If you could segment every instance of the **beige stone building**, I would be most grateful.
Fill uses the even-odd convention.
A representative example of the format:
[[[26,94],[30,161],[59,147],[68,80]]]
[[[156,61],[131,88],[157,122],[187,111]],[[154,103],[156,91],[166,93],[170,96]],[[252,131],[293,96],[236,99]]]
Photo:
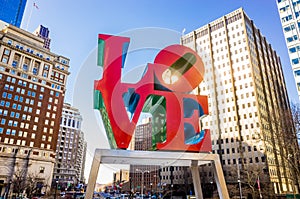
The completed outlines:
[[[0,21],[0,164],[0,195],[12,195],[14,191],[14,181],[19,171],[23,171],[23,182],[33,175],[37,186],[44,192],[50,189],[55,159],[56,143],[58,136],[67,78],[69,74],[69,59],[64,56],[58,55],[45,48],[43,39],[31,33],[16,27]]]

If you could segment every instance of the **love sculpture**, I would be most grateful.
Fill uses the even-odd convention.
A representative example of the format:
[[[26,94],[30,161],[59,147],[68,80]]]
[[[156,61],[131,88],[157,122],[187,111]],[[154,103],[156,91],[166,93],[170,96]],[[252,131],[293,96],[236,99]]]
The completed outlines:
[[[104,119],[104,124],[111,148],[126,149],[130,142],[141,112],[147,112],[152,114],[152,130],[153,128],[152,142],[153,150],[184,151],[211,151],[211,142],[209,130],[201,128],[199,119],[208,114],[208,101],[206,96],[190,94],[203,80],[204,72],[204,67],[201,58],[190,48],[180,45],[171,45],[161,50],[156,56],[153,64],[148,64],[145,72],[141,80],[135,84],[123,83],[121,80],[121,71],[124,65],[129,44],[129,38],[100,34],[98,38],[98,65],[103,67],[103,78],[94,84],[94,108],[99,109],[101,114]]]
[[[161,167],[174,166],[189,166],[191,170],[196,198],[203,199],[198,165],[211,163],[220,198],[225,199],[229,197],[218,155],[210,153],[212,149],[210,134],[209,130],[201,127],[201,119],[208,114],[208,97],[192,94],[193,90],[202,82],[205,70],[201,58],[190,48],[179,45],[171,45],[161,50],[156,56],[153,63],[148,63],[141,80],[134,84],[121,82],[121,74],[125,62],[130,39],[126,37],[98,34],[98,65],[103,67],[103,78],[94,82],[94,108],[100,111],[111,149],[96,149],[93,160],[85,199],[92,199],[99,169],[101,163],[116,164],[161,165]],[[139,118],[142,112],[150,113],[152,117],[152,151],[136,151],[126,150],[130,143]]]

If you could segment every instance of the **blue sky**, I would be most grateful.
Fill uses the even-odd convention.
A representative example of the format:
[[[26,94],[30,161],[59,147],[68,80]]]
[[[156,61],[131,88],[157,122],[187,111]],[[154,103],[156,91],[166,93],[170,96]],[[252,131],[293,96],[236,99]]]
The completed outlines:
[[[243,7],[246,13],[254,22],[256,26],[267,39],[280,57],[282,62],[290,100],[294,101],[298,101],[297,95],[285,42],[277,9],[276,0],[180,0],[129,0],[125,1],[117,0],[111,0],[107,1],[99,0],[78,1],[70,0],[28,0],[22,24],[22,28],[32,32],[41,24],[49,28],[51,41],[51,51],[65,56],[71,58],[70,67],[71,74],[68,80],[66,98],[66,102],[73,103],[74,99],[74,94],[79,86],[84,87],[87,85],[78,85],[76,82],[82,72],[82,66],[86,63],[96,46],[97,42],[97,37],[98,33],[117,34],[130,31],[134,29],[141,29],[149,27],[153,27],[166,29],[180,33],[185,29],[187,33],[196,29],[238,8]],[[95,144],[88,141],[95,139],[93,134],[89,134],[90,128],[83,124],[83,131],[87,133],[88,148],[89,156],[93,153]],[[83,114],[84,123],[89,123],[89,116]],[[89,166],[91,158],[88,156],[86,173],[89,172]],[[111,177],[106,178],[101,178],[100,182],[107,182]],[[150,62],[154,60],[146,60],[151,58],[151,56],[146,56],[144,62]],[[37,3],[38,9],[33,7],[33,3]]]
[[[72,102],[73,82],[77,76],[78,70],[90,51],[95,47],[98,33],[117,34],[121,32],[136,28],[153,27],[168,28],[180,32],[185,28],[187,33],[204,25],[240,7],[243,7],[248,16],[253,20],[256,25],[271,44],[281,58],[284,69],[287,75],[291,75],[290,65],[276,4],[276,0],[211,0],[207,1],[201,0],[130,0],[126,1],[114,0],[107,1],[99,0],[80,1],[68,0],[28,0],[27,6],[21,27],[31,32],[35,30],[38,25],[42,24],[50,29],[50,36],[52,40],[51,51],[67,56],[71,59],[71,74],[68,83],[68,88],[66,99],[68,102]],[[297,99],[295,87],[292,78],[286,78],[290,99]],[[32,6],[34,2],[39,6],[38,10]],[[32,13],[30,19],[29,18],[30,13]]]

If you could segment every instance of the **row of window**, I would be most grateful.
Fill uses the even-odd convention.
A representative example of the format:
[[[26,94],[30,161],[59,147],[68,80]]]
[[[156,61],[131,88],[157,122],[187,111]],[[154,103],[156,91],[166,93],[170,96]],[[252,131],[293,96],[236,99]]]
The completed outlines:
[[[13,129],[6,129],[6,130],[2,127],[0,127],[0,134],[3,134],[15,136],[17,135],[17,130]],[[28,133],[25,130],[24,132],[20,130],[19,132],[18,130],[18,137],[22,137],[27,138]],[[52,136],[50,135],[47,137],[46,135],[42,135],[42,141],[46,141],[51,142],[52,140]],[[35,133],[31,133],[31,139],[35,139],[36,138],[36,134]]]
[[[28,76],[29,75],[25,73],[21,73],[20,76],[27,79],[27,78],[31,78],[32,81],[37,82],[38,82],[38,79],[36,77],[32,77]],[[58,90],[63,90],[64,87],[58,84],[51,83],[51,88],[54,88]],[[18,85],[22,85],[22,86],[26,87],[27,83],[26,81],[19,80],[18,83]],[[15,83],[16,81],[16,79],[15,78],[7,77],[7,81],[10,82]],[[30,88],[37,89],[37,85],[35,84],[31,84],[30,82],[29,87]],[[10,73],[14,75],[16,74],[16,71],[14,70],[10,70]],[[57,82],[63,83],[64,81],[64,79],[58,79]],[[41,80],[41,83],[44,85],[46,85],[46,81],[45,80]],[[0,69],[0,71],[5,71],[4,67],[1,66]],[[57,92],[54,94],[58,97],[59,96],[59,92]],[[44,87],[41,87],[41,92],[44,92]],[[1,73],[0,79],[2,79],[2,75]],[[52,90],[52,96],[53,94],[54,90],[53,92]],[[65,77],[63,74],[63,78]],[[13,90],[13,87],[12,88]]]
[[[4,141],[2,141],[6,144],[10,144],[14,145],[13,144],[21,146],[26,146],[26,142],[27,144],[26,140],[22,140],[11,138],[4,138]],[[49,144],[47,144],[41,143],[40,148],[44,148],[51,149],[51,145]],[[32,142],[29,142],[29,146],[32,147],[34,147],[34,142],[30,141]]]
[[[234,141],[239,142],[239,138],[237,137],[235,138],[231,137],[229,141],[229,138],[221,139],[221,141],[217,140],[216,139],[216,144],[230,143],[229,142],[233,143],[236,142]],[[241,136],[241,141],[248,140],[250,140],[250,135],[245,135],[247,136]],[[258,138],[258,136],[254,136],[256,135],[254,134],[252,134],[252,140],[256,139],[256,137]],[[214,139],[212,142],[212,145],[214,145],[215,143]],[[252,146],[248,146],[248,151],[249,150],[250,151],[252,150],[250,149],[249,148],[250,147]],[[256,151],[255,148],[256,150],[256,146],[254,146],[254,151]],[[245,147],[243,147],[244,149],[245,152]]]
[[[289,53],[295,53],[299,51],[300,51],[300,46],[298,45],[290,48],[289,49]]]
[[[257,157],[256,156],[253,161],[253,158],[244,158],[243,161],[246,165],[247,163],[247,159],[248,161],[248,163],[259,163],[261,160],[261,162],[265,162],[266,160],[266,159],[263,155],[261,158]],[[238,164],[236,163],[240,164],[242,163],[242,159],[240,158],[236,159],[227,159],[227,161],[226,160],[222,160],[222,164],[225,165],[227,163],[227,165],[234,164]]]
[[[251,152],[252,150],[254,151],[258,151],[257,146],[249,146],[247,147],[243,146],[242,149],[243,152],[247,152],[245,151]],[[225,149],[217,150],[213,150],[213,153],[218,154],[225,154],[226,151],[226,154],[230,154],[230,150],[228,147],[225,151]],[[231,153],[240,153],[239,149],[233,148],[231,148]],[[264,149],[259,149],[262,150]]]
[[[294,36],[288,37],[286,39],[288,44],[289,43],[295,41],[299,40],[298,39],[298,36],[296,35],[292,35]]]
[[[15,45],[17,49],[24,50],[25,50],[23,45],[19,43],[16,43]],[[28,47],[26,50],[26,52],[33,54],[34,54],[34,50]],[[35,54],[41,58],[43,58],[43,54],[40,52],[36,52]],[[8,40],[7,43],[7,44],[12,45],[13,45],[13,41],[12,40]],[[46,60],[50,60],[50,58],[51,57],[47,56]]]
[[[211,31],[212,32],[221,28],[224,27],[223,22],[220,22],[220,23],[213,25],[210,27]],[[200,38],[208,34],[208,29],[204,29],[197,33],[196,34],[196,39]],[[191,36],[184,39],[183,39],[182,43],[185,44],[189,43],[193,41],[193,36]],[[230,20],[234,19],[232,20],[237,20],[241,18],[241,14],[240,12],[238,18],[236,14],[235,16],[228,18],[230,19],[226,19],[227,21],[232,21],[230,22],[228,23],[232,23],[233,21]],[[231,27],[231,31],[234,31],[234,29],[238,29],[243,26],[242,22],[239,27],[238,23],[235,27],[233,26]],[[215,38],[220,37],[222,35],[226,35],[225,31],[222,32],[221,31],[218,35],[216,34],[215,33]],[[244,34],[244,30],[243,31],[242,29],[241,34]],[[235,36],[233,33],[232,37],[235,38]],[[239,35],[241,33],[237,33],[239,37]],[[208,41],[208,38],[207,39]]]
[[[292,20],[292,15],[289,15],[281,18],[282,23],[284,23],[290,20]]]
[[[14,91],[14,87],[15,88],[13,85],[5,84],[4,87],[4,89],[10,91]],[[36,97],[36,92],[34,91],[28,90],[27,92],[27,96],[32,97]],[[18,87],[17,87],[15,91],[24,95],[25,95],[25,89]],[[5,98],[7,97],[11,97],[7,99],[11,99],[12,95],[13,94],[9,94],[5,92],[4,92],[5,94],[1,96]],[[29,88],[32,88],[36,90],[36,85],[30,84],[29,83]],[[55,92],[55,97],[59,97],[60,93],[59,92]],[[42,87],[40,89],[41,92],[44,92],[46,88]],[[39,97],[40,100],[44,99],[43,98],[43,94],[40,94]],[[54,95],[54,91],[52,89],[50,92],[50,95]],[[53,100],[51,96],[49,99],[49,103],[50,101],[52,102]],[[23,87],[24,85],[26,86],[25,82],[23,82]],[[20,81],[22,82],[20,79],[19,83]],[[16,99],[15,101],[17,101]],[[58,101],[57,102],[58,104]]]
[[[3,118],[2,118],[0,122],[1,125],[7,125],[9,128],[9,126],[18,127],[19,122],[15,120],[10,120]],[[31,124],[27,123],[21,122],[19,127],[22,128],[29,129],[29,125]],[[49,124],[49,120],[46,119],[45,121],[45,125],[50,125],[52,128],[54,125],[54,121],[52,120]],[[26,114],[23,114],[22,117],[23,120],[25,120],[30,121],[31,117],[30,115],[27,115],[27,117],[26,116]],[[32,130],[37,131],[37,125],[34,124],[32,127]],[[44,133],[46,133],[48,132],[48,128],[46,127],[44,127],[43,130]],[[50,128],[49,131],[50,134],[52,134],[54,129]],[[35,120],[36,124],[38,122],[38,117],[34,117],[37,118]],[[18,116],[19,118],[19,115]]]
[[[282,7],[278,10],[282,13],[283,12],[285,12],[290,9],[290,5],[286,5]]]

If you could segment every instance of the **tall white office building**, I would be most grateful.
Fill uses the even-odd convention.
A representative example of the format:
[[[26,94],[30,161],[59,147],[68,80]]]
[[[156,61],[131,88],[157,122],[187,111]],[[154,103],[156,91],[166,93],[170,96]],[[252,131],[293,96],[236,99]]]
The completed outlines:
[[[300,96],[300,1],[298,0],[276,0],[283,31],[285,38],[286,44],[288,51],[289,56],[292,69],[294,73],[295,82],[298,93],[299,98]]]
[[[67,103],[64,103],[62,112],[61,121],[57,143],[56,152],[56,162],[53,175],[53,178],[58,184],[61,188],[67,188],[71,186],[73,187],[82,181],[84,181],[84,171],[86,152],[86,143],[84,139],[84,134],[81,129],[82,117],[78,109],[74,107]]]
[[[182,44],[195,50],[202,59],[205,67],[205,73],[204,80],[194,92],[209,96],[209,116],[204,123],[211,133],[213,152],[219,155],[223,168],[225,177],[231,197],[239,195],[239,189],[238,182],[242,182],[241,190],[244,194],[249,192],[252,196],[262,194],[264,198],[279,195],[298,192],[298,181],[296,173],[297,158],[295,156],[299,150],[292,123],[289,102],[280,59],[276,52],[271,46],[251,19],[245,14],[244,10],[240,8],[183,36],[180,40]],[[213,183],[213,174],[208,168],[203,168],[201,175],[209,183]],[[255,187],[254,192],[250,191],[250,185]],[[260,190],[256,183],[260,181]]]

